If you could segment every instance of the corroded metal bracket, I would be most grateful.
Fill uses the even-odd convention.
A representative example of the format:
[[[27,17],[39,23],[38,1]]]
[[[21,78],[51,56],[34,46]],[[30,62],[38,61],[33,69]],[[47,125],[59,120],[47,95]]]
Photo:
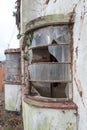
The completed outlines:
[[[71,20],[71,16],[62,14],[54,14],[52,15],[42,16],[35,19],[26,24],[25,29],[26,34],[28,32],[30,32],[39,28],[46,27],[46,26],[50,26],[63,25],[70,24],[74,23],[72,19]]]

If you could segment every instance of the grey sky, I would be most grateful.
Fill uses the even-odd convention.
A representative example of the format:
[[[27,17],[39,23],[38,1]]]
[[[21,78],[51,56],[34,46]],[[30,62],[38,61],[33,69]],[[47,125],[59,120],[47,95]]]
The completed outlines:
[[[16,36],[18,33],[17,26],[16,28],[15,22],[15,18],[12,16],[13,12],[14,10],[15,12],[15,1],[17,0],[2,0],[0,4],[0,60],[4,60],[5,58],[4,54],[4,50],[10,48],[15,48],[19,47],[19,43],[18,45],[19,42],[16,37]]]

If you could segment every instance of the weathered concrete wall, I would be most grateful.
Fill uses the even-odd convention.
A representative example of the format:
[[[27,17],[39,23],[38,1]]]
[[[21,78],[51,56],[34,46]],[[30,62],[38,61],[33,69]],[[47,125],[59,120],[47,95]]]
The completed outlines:
[[[74,1],[68,0],[49,0],[47,4],[45,2],[43,5],[43,2],[44,0],[41,1],[42,4],[39,3],[39,0],[37,0],[34,2],[31,1],[33,0],[22,0],[22,15],[21,32],[23,33],[25,29],[25,24],[31,20],[38,17],[39,16],[51,14],[73,14],[70,16],[74,15],[75,19],[74,17],[73,35],[73,99],[76,104],[77,104],[78,108],[78,112],[79,116],[78,121],[78,130],[86,130],[87,128],[87,86],[87,82],[86,78],[87,74],[87,37],[86,38],[87,30],[87,1],[85,0],[72,0]]]
[[[87,72],[87,36],[86,38],[87,30],[87,13],[86,15],[87,9],[87,1],[81,1],[78,5],[76,9],[76,14],[74,28],[73,32],[74,32],[73,38],[74,40],[74,57],[73,61],[74,65],[73,72],[73,98],[76,103],[77,103],[78,107],[79,118],[79,122],[78,129],[81,130],[86,130],[87,128],[87,122],[86,124],[87,120],[87,78],[86,80]]]
[[[20,82],[20,74],[21,70],[19,69],[21,68],[20,65],[21,65],[20,60],[20,51],[17,49],[9,49],[5,51],[6,59],[6,81],[12,82],[16,82],[14,83],[19,82]]]
[[[61,0],[63,1],[57,0],[36,0],[32,2],[32,0],[21,0],[21,33],[24,33],[25,31],[25,25],[30,21],[38,17],[47,15],[52,14],[66,14],[74,12],[72,11],[76,9],[77,5],[81,0],[69,1],[71,0],[63,0],[65,1]]]
[[[27,104],[24,102],[23,103],[23,110],[24,126],[24,130],[77,130],[76,117],[75,112],[76,114],[76,110],[67,110],[55,109],[41,108],[37,107]]]
[[[35,17],[43,16],[44,15],[44,11],[45,5],[44,4],[44,0],[36,0],[32,2],[32,0],[21,0],[21,33],[24,33],[25,29],[25,27],[26,23],[27,23],[33,19],[37,18]]]
[[[20,74],[20,67],[21,69],[20,64],[20,49],[7,49],[6,51],[5,49],[6,61],[6,75],[5,90],[5,109],[9,111],[20,111],[21,105],[21,88],[20,81],[21,83],[20,79],[21,75]]]
[[[13,84],[14,85],[10,84],[5,84],[5,110],[12,111],[20,111],[20,107],[21,109],[20,105],[21,107],[21,85],[17,85]]]

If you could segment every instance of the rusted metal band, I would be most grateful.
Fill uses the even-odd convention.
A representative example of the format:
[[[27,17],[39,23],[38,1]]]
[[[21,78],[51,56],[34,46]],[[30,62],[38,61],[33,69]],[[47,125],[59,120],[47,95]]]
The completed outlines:
[[[40,64],[38,65],[43,64],[48,64],[46,65],[50,64],[52,65],[53,64],[57,64],[55,65],[62,64],[71,64],[71,62],[35,62],[37,63],[32,63],[28,65],[36,65]]]
[[[72,81],[70,80],[35,80],[29,79],[29,82],[39,82],[52,83],[61,83],[59,82],[66,83],[72,83]]]
[[[32,50],[38,49],[42,49],[46,48],[50,46],[60,46],[65,45],[63,46],[67,45],[70,46],[70,44],[68,43],[62,43],[58,44],[50,44],[44,45],[40,45],[33,47],[29,47],[28,50],[34,49]]]
[[[67,99],[57,99],[53,98],[55,99],[49,98],[51,99],[47,98],[44,98],[39,96],[39,97],[30,96],[26,98],[24,98],[24,102],[26,102],[26,103],[37,107],[44,108],[49,108],[53,109],[51,108],[56,109],[61,109],[66,110],[64,109],[68,110],[73,109],[73,110],[77,110],[77,108],[76,104],[75,104],[71,101],[69,100],[68,102]]]
[[[6,54],[15,53],[21,53],[21,52],[20,48],[16,48],[18,49],[6,49],[4,53]]]
[[[21,82],[17,82],[9,81],[5,81],[4,80],[5,84],[16,85],[21,85]]]

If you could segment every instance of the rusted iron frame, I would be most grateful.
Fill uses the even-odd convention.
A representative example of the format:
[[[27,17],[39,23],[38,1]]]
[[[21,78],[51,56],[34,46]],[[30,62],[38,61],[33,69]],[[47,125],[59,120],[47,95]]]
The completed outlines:
[[[69,44],[70,48],[70,50],[69,48],[70,52],[71,64],[70,63],[71,76],[71,80],[73,81],[73,30],[72,32],[73,28],[73,24],[71,25],[69,25],[70,38],[69,42],[70,40],[70,46]],[[73,82],[72,83],[72,84],[70,88],[69,89],[69,98],[70,96],[70,90],[71,92],[71,96],[73,101]]]
[[[5,84],[9,84],[16,85],[21,85],[21,82],[14,81],[10,81],[6,80],[5,81],[4,80]]]
[[[4,53],[7,54],[14,53],[18,54],[16,53],[21,53],[21,52],[20,48],[16,48],[18,49],[6,49]]]
[[[58,46],[67,45],[71,45],[68,43],[62,43],[60,44],[50,44],[38,46],[28,48],[28,50],[41,48],[52,46]]]
[[[52,83],[71,83],[73,81],[69,80],[65,81],[67,80],[33,80],[29,79],[29,82],[39,82]]]
[[[29,64],[31,66],[32,65],[45,64],[72,64],[69,62],[37,62]]]
[[[75,105],[72,101],[65,99],[67,100],[63,99],[61,100],[60,98],[59,101],[55,99],[55,101],[50,99],[49,101],[49,99],[45,100],[45,99],[39,96],[39,97],[38,99],[36,95],[36,97],[32,96],[34,97],[28,96],[30,97],[24,98],[24,100],[25,102],[31,105],[42,108],[47,108],[56,109],[67,110],[71,110],[69,109],[73,110],[77,110],[77,108],[76,103]]]
[[[38,96],[27,96],[32,100],[45,102],[64,102],[68,100],[65,98],[52,98],[40,96],[36,95]]]

